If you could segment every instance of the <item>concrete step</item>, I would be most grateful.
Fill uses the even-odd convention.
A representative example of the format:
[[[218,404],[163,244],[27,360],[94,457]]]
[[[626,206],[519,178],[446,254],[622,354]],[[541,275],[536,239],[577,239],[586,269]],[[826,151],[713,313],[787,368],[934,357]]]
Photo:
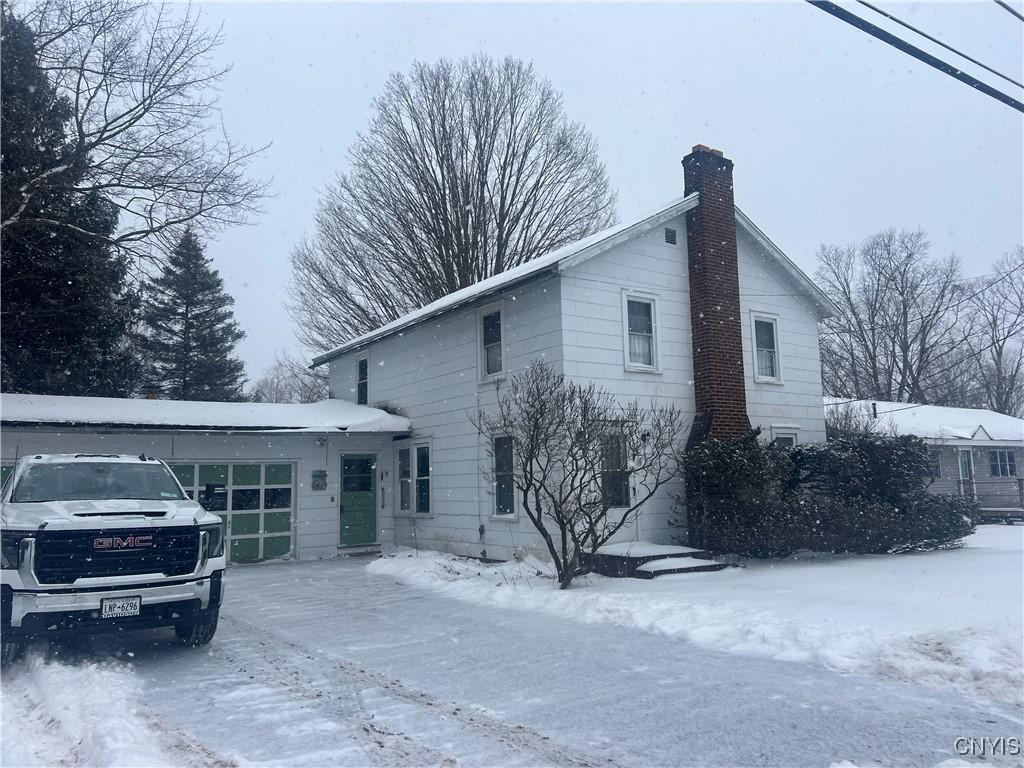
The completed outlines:
[[[664,558],[647,562],[635,568],[634,578],[653,579],[659,576],[670,574],[707,572],[719,571],[730,567],[727,563],[711,562],[696,565],[692,559],[674,558]]]
[[[584,563],[589,565],[595,572],[614,578],[625,578],[637,576],[637,569],[646,563],[663,560],[680,560],[679,567],[700,567],[693,560],[710,560],[712,556],[708,551],[682,546],[654,544],[647,542],[626,542],[618,544],[612,544],[601,547],[595,555],[584,558]]]

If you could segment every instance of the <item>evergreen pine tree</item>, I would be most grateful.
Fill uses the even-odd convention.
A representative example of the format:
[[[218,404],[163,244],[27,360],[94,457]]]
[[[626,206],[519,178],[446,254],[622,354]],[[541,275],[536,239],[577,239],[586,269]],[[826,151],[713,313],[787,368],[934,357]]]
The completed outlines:
[[[73,187],[84,171],[70,164],[61,174],[61,181],[31,199],[28,220],[5,227],[0,238],[0,320],[3,336],[0,345],[0,387],[4,391],[74,395],[129,396],[137,384],[137,361],[129,339],[137,309],[137,296],[127,287],[128,263],[96,239],[44,223],[46,219],[70,224],[92,232],[113,232],[117,225],[117,209],[99,194],[78,194]],[[57,98],[44,70],[37,63],[33,32],[5,3],[2,13],[2,43],[0,47],[2,86],[0,197],[5,221],[24,204],[19,190],[40,168],[58,166],[66,156],[66,124],[72,112],[66,100]]]
[[[140,345],[147,362],[146,385],[169,398],[178,400],[233,401],[244,400],[243,388],[246,381],[243,364],[235,355],[235,346],[244,336],[233,318],[233,299],[224,292],[222,279],[204,254],[201,243],[191,229],[187,229],[159,275],[148,283],[142,312],[143,330]]]

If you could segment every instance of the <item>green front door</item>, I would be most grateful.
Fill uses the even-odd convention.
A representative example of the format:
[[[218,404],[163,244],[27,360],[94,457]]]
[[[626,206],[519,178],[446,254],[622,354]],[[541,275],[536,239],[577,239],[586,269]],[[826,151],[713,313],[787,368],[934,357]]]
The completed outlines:
[[[340,546],[357,546],[377,543],[377,522],[376,509],[377,499],[375,478],[377,461],[375,454],[341,454],[340,535]]]

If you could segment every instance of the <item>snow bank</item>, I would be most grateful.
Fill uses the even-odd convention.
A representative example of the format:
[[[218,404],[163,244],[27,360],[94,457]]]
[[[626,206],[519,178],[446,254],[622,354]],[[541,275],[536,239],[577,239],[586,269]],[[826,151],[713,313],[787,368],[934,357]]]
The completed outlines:
[[[970,695],[1019,707],[1022,703],[1022,602],[1024,527],[984,527],[963,549],[895,556],[836,557],[756,565],[718,572],[662,576],[653,582],[592,576],[566,592],[558,590],[548,566],[536,560],[489,565],[438,553],[402,551],[369,564],[368,570],[466,601],[548,613],[587,622],[606,622],[682,639],[722,651],[821,664],[835,670],[914,682],[937,687],[954,687]]]
[[[172,766],[177,763],[160,747],[160,735],[140,713],[143,682],[125,667],[89,663],[75,666],[45,661],[40,655],[33,655],[4,674],[2,706],[2,751],[0,761],[4,766],[27,766],[68,765],[143,767]]]

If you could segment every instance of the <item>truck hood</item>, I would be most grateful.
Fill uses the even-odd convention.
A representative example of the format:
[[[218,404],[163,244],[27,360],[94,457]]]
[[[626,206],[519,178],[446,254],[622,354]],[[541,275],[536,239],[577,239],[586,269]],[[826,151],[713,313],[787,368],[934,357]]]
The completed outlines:
[[[14,529],[34,529],[44,524],[49,528],[73,528],[86,529],[149,526],[162,526],[216,523],[220,520],[218,516],[206,511],[196,502],[187,500],[171,501],[122,499],[95,501],[58,501],[35,503],[2,503],[0,511],[0,518],[5,526]]]

